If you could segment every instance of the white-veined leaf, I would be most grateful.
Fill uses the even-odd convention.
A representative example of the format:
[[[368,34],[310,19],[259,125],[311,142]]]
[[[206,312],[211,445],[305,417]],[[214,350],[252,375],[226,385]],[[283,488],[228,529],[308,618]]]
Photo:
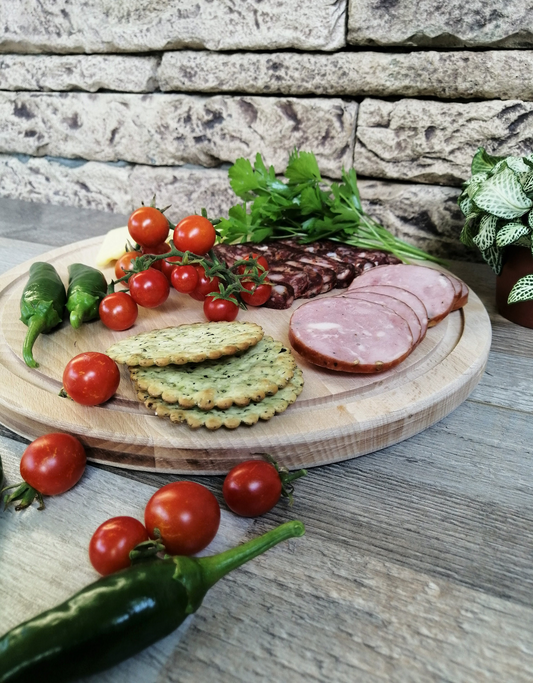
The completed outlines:
[[[520,183],[524,192],[529,194],[533,189],[533,171],[531,170],[527,173],[521,174],[520,179]]]
[[[470,197],[466,196],[462,198],[460,196],[458,201],[459,207],[464,216],[467,216],[473,212],[474,205]]]
[[[508,301],[509,304],[530,300],[533,300],[533,274],[531,274],[523,277],[514,285],[509,294]]]
[[[531,236],[529,235],[528,235],[520,237],[515,243],[515,246],[519,246],[527,248],[531,248]]]
[[[480,147],[476,152],[472,160],[471,169],[472,176],[482,172],[489,172],[503,157],[492,156],[488,154],[484,148]]]
[[[475,193],[480,186],[488,177],[488,173],[478,173],[470,178],[466,185],[465,192],[471,199]]]
[[[506,158],[507,165],[509,168],[517,173],[526,173],[530,170],[530,166],[524,161],[522,157],[510,156]]]
[[[520,223],[514,222],[513,223],[509,223],[501,228],[497,233],[496,238],[496,245],[501,248],[515,243],[522,237],[529,234],[531,232],[531,228]]]
[[[487,263],[493,270],[496,274],[500,274],[502,267],[503,260],[502,257],[502,253],[498,247],[491,247],[481,252],[484,259]]]
[[[464,244],[469,247],[476,247],[474,240],[477,231],[477,227],[475,221],[472,221],[467,218],[467,220],[464,225],[460,234],[460,241]]]
[[[486,214],[481,218],[479,230],[478,234],[472,239],[478,248],[482,251],[489,249],[494,243],[496,236],[496,228],[498,220],[496,216]]]
[[[505,167],[502,171],[488,179],[484,182],[474,195],[473,199],[478,206],[489,213],[502,218],[512,219],[521,216],[533,206],[533,201],[526,196],[522,189],[518,180],[513,172]]]
[[[488,173],[489,177],[491,177],[496,174],[500,172],[504,169],[507,168],[507,160],[504,158],[499,161],[496,164]]]

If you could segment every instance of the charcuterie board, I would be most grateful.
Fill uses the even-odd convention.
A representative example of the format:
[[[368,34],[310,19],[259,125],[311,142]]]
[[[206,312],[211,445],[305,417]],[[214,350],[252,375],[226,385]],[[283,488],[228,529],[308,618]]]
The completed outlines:
[[[484,372],[491,341],[491,328],[487,311],[473,291],[466,306],[429,330],[425,339],[406,360],[392,370],[374,375],[356,375],[330,371],[311,365],[295,353],[296,359],[303,371],[305,384],[301,396],[285,413],[250,427],[242,426],[235,430],[194,430],[155,416],[138,401],[125,368],[121,370],[122,376],[118,392],[110,402],[98,407],[84,407],[59,396],[62,372],[67,362],[81,351],[105,351],[111,344],[129,335],[148,330],[205,320],[200,302],[173,291],[165,304],[157,309],[142,309],[133,329],[115,333],[96,321],[75,330],[66,322],[50,334],[39,336],[33,352],[40,365],[36,370],[26,366],[20,354],[26,328],[20,320],[19,302],[32,260],[7,272],[0,279],[0,422],[30,440],[50,431],[65,431],[78,436],[87,447],[89,460],[121,467],[163,472],[212,474],[227,472],[233,465],[255,454],[267,452],[290,468],[318,466],[370,453],[410,437],[445,417],[469,396]],[[66,282],[68,264],[79,262],[94,265],[102,236],[53,250],[36,260],[51,262]],[[260,308],[239,312],[239,319],[260,323],[266,333],[288,345],[288,324],[293,310],[305,301],[297,300],[291,309],[282,311]],[[111,279],[112,269],[103,272]],[[337,289],[324,297],[339,294]]]

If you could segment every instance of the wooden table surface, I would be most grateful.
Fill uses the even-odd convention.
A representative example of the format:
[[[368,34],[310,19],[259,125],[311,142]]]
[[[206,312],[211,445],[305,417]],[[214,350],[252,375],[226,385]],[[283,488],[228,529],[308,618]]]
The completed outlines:
[[[453,262],[449,268],[468,283],[483,301],[493,322],[493,341],[486,373],[469,399],[441,422],[407,441],[361,458],[310,470],[308,476],[298,481],[294,507],[280,503],[271,513],[254,520],[239,518],[225,510],[221,493],[223,477],[189,477],[207,486],[223,505],[221,528],[208,553],[226,549],[294,517],[304,521],[307,535],[279,546],[227,576],[209,592],[201,608],[174,633],[129,661],[85,681],[108,683],[303,682],[508,682],[533,680],[533,401],[533,331],[509,323],[494,311],[494,276],[486,265]],[[97,578],[87,558],[87,544],[97,525],[116,514],[142,518],[145,503],[157,488],[180,477],[89,466],[80,483],[66,494],[46,500],[46,511],[0,512],[0,633],[54,605]],[[0,199],[0,272],[58,246],[99,234],[125,223],[125,216]],[[18,463],[27,441],[0,426],[0,451],[9,484],[19,480]]]

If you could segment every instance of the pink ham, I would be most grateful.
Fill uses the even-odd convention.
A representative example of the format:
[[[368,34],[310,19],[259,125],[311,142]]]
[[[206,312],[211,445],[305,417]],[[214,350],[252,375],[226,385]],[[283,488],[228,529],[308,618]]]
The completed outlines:
[[[429,326],[433,326],[446,317],[453,308],[456,300],[456,293],[451,281],[446,275],[435,269],[422,266],[402,264],[378,266],[364,273],[353,281],[348,291],[364,286],[373,285],[392,285],[406,289],[416,295],[423,302],[428,314]]]
[[[293,313],[289,326],[289,340],[294,349],[311,363],[334,370],[356,373],[374,373],[387,370],[398,364],[409,355],[414,346],[414,341],[408,324],[398,313],[387,307],[377,303],[346,297],[333,297],[311,301],[301,306]]]
[[[468,300],[469,290],[467,285],[463,281],[456,277],[448,273],[447,276],[452,282],[456,288],[456,299],[452,308],[452,311],[458,310],[467,304]],[[457,289],[459,290],[457,293]]]
[[[401,300],[382,293],[370,292],[366,290],[359,289],[339,295],[340,296],[373,302],[383,305],[391,309],[401,316],[408,324],[412,335],[414,344],[416,345],[422,340],[422,327],[418,317],[413,309],[407,304]]]
[[[361,287],[345,293],[349,295],[353,292],[373,292],[386,295],[402,301],[408,305],[414,311],[418,318],[422,329],[421,334],[421,340],[425,337],[428,326],[428,318],[427,311],[423,303],[418,297],[407,290],[402,288],[390,285],[370,285],[365,287]]]

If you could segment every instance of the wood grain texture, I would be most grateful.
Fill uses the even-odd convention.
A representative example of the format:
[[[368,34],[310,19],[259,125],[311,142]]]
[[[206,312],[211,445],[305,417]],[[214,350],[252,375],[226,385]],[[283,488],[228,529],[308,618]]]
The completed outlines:
[[[33,351],[41,366],[36,371],[27,367],[20,357],[26,327],[20,323],[19,299],[28,277],[28,262],[0,277],[0,343],[3,360],[0,364],[0,404],[3,408],[2,424],[31,439],[48,431],[65,430],[81,438],[94,461],[126,467],[181,472],[225,472],[251,454],[267,450],[291,468],[315,466],[378,450],[416,434],[448,414],[470,394],[484,371],[490,344],[490,322],[483,306],[474,292],[465,308],[452,314],[428,332],[425,339],[406,360],[392,370],[374,375],[356,375],[319,369],[295,354],[304,374],[305,387],[297,402],[281,415],[250,428],[193,431],[154,416],[137,400],[126,369],[122,368],[122,381],[116,396],[103,406],[89,409],[59,397],[62,372],[70,358],[83,351],[105,351],[115,341],[146,330],[204,319],[199,303],[173,291],[167,303],[155,310],[143,310],[133,330],[120,333],[106,329],[98,320],[75,331],[67,322],[50,334],[40,336]],[[82,257],[84,262],[92,266],[101,241],[99,237],[52,251],[38,257],[53,264],[60,274],[66,274],[68,265]],[[297,301],[290,310],[278,311],[251,308],[239,317],[262,325],[266,333],[288,345],[288,326],[292,312],[304,301]]]
[[[223,506],[221,528],[212,548],[218,550],[238,543],[293,517],[304,521],[307,534],[273,550],[225,578],[208,595],[201,608],[174,633],[139,655],[84,683],[199,683],[205,681],[255,683],[274,681],[294,683],[529,683],[533,678],[533,557],[531,552],[533,496],[533,426],[530,382],[533,353],[533,331],[513,325],[497,314],[493,305],[494,275],[486,265],[453,262],[449,267],[479,295],[492,320],[493,342],[484,376],[469,398],[437,424],[404,441],[366,456],[315,468],[297,482],[294,507],[282,503],[257,521],[238,518],[226,512],[221,495],[222,476],[186,476],[210,488]],[[89,465],[80,483],[65,495],[47,499],[46,511],[0,512],[0,632],[54,605],[95,578],[86,555],[87,541],[98,524],[115,514],[130,514],[141,519],[146,500],[156,488],[181,476]],[[18,461],[25,447],[18,436],[3,428],[0,447],[10,485],[18,479]],[[4,261],[9,264],[10,248],[6,243]]]

